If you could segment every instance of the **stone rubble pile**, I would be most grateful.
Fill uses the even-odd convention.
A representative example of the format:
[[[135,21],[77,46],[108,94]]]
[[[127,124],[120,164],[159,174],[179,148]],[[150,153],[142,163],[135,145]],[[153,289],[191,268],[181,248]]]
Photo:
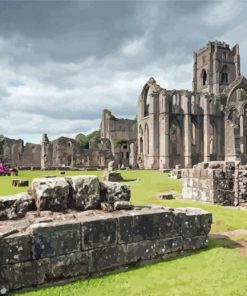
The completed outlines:
[[[3,197],[0,201],[0,220],[8,220],[17,219],[23,217],[28,210],[29,207],[36,207],[38,212],[47,210],[57,212],[63,212],[71,209],[80,211],[98,209],[102,209],[107,211],[111,211],[115,209],[128,208],[126,207],[132,208],[129,202],[131,196],[130,187],[124,183],[114,182],[102,182],[95,176],[88,176],[83,175],[79,176],[71,176],[51,178],[44,178],[34,179],[28,192],[10,197]],[[121,208],[121,202],[126,202],[124,203]],[[119,203],[115,206],[113,205],[117,202]]]

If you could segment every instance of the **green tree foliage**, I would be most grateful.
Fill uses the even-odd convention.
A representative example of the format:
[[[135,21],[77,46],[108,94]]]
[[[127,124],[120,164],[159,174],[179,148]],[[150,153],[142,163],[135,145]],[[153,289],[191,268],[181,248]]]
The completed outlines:
[[[88,149],[89,147],[89,141],[94,138],[100,138],[100,132],[101,131],[97,130],[87,135],[85,135],[81,133],[78,134],[75,138],[75,139],[80,145],[81,149]]]

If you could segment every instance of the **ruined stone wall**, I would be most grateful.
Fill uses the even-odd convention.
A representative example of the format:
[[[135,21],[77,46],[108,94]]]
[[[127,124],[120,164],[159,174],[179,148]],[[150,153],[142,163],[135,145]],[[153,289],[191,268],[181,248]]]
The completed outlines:
[[[130,211],[118,211],[111,213],[106,213],[99,211],[73,212],[69,214],[47,213],[38,218],[35,213],[30,212],[26,218],[0,226],[0,246],[1,250],[0,263],[0,294],[4,294],[11,290],[15,290],[79,278],[137,264],[142,262],[172,257],[178,254],[208,246],[208,235],[212,221],[211,214],[198,209],[169,209],[153,207],[137,207]]]
[[[6,138],[4,138],[4,141],[2,147],[2,153],[1,160],[13,167],[40,167],[41,165],[41,145],[37,144],[29,143],[24,144],[24,141],[20,139],[18,140]]]
[[[109,139],[111,143],[111,147],[112,151],[115,161],[118,166],[130,166],[135,167],[137,162],[136,160],[137,158],[136,148],[137,146],[137,121],[128,119],[117,118],[108,110],[103,110],[102,115],[101,128],[100,126],[101,133],[101,137]]]
[[[65,137],[61,137],[53,141],[49,141],[47,135],[44,136],[46,140],[42,142],[42,147],[43,151],[42,158],[42,169],[48,168],[69,167],[75,167],[79,168],[92,167],[106,167],[109,161],[111,161],[113,158],[110,145],[109,140],[101,139],[91,141],[89,149],[82,149],[79,143],[73,139]]]
[[[221,101],[217,96],[211,95],[201,92],[193,92],[185,90],[169,90],[161,88],[152,77],[151,77],[144,87],[138,100],[138,162],[141,167],[147,168],[162,169],[175,168],[176,164],[189,169],[195,164],[202,161],[217,160],[224,160],[224,115],[221,110]]]
[[[207,163],[201,163],[197,165],[192,169],[182,169],[182,177],[181,181],[183,186],[182,193],[183,198],[197,200],[225,205],[238,205],[247,202],[247,170],[239,167],[239,163],[233,162],[211,162]]]

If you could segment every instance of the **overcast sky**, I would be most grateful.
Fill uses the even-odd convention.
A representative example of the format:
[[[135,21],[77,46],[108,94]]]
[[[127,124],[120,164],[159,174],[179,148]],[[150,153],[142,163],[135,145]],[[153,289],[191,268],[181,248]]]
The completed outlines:
[[[62,135],[74,137],[79,132],[87,133],[99,127],[102,108],[110,109],[116,116],[132,118],[136,115],[137,98],[148,78],[152,75],[162,87],[172,89],[191,88],[192,83],[193,51],[201,47],[209,40],[225,41],[232,46],[236,43],[240,43],[241,63],[241,71],[245,76],[247,72],[247,40],[246,36],[247,22],[247,1],[228,0],[220,1],[121,1],[4,1],[0,0],[0,134],[14,138],[22,138],[26,141],[39,143],[44,132],[52,139]]]

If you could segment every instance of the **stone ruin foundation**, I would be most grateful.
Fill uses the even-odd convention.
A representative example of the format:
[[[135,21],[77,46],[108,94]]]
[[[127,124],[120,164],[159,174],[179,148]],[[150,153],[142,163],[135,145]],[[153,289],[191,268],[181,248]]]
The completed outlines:
[[[114,182],[100,182],[96,176],[76,176],[63,178],[35,179],[28,193],[10,197],[1,198],[0,213],[8,211],[13,215],[1,215],[0,230],[0,294],[5,294],[9,291],[68,281],[131,266],[138,264],[172,257],[189,251],[207,247],[208,243],[208,235],[212,221],[212,214],[199,209],[191,208],[175,209],[153,206],[132,206],[127,210],[123,210],[130,199],[130,191],[128,185]],[[112,208],[112,212],[102,210],[107,205]],[[40,209],[37,213],[37,204]]]
[[[183,187],[182,192],[183,199],[189,199],[221,204],[224,205],[232,205],[236,206],[241,205],[247,205],[247,166],[242,166],[237,162],[219,162],[214,161],[210,162],[206,162],[200,163],[194,166],[193,169],[183,169],[181,182]]]

